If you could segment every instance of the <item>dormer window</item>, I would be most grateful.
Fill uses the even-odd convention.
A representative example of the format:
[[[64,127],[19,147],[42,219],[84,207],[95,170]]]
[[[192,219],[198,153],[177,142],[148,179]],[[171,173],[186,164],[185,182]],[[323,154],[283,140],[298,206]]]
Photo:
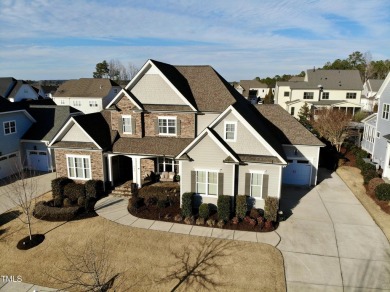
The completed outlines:
[[[122,115],[122,130],[124,134],[132,134],[133,132],[132,125],[132,121],[131,116]]]
[[[237,122],[225,122],[224,127],[224,137],[226,141],[236,142],[237,126]]]

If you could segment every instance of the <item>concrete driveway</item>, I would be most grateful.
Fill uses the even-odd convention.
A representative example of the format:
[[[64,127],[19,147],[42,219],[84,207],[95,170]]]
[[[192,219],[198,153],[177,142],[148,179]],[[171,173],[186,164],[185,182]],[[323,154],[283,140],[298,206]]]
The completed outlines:
[[[277,247],[281,250],[284,257],[288,291],[371,291],[390,290],[390,245],[385,236],[362,205],[337,174],[321,169],[319,176],[320,183],[312,189],[296,187],[284,187],[281,202],[281,209],[290,214],[289,218],[280,224],[277,232],[281,237],[281,241]]]

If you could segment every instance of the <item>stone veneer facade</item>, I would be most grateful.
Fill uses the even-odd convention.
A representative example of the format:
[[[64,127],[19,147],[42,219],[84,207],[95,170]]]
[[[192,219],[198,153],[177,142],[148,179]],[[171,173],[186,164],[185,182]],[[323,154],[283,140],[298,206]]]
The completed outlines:
[[[155,161],[154,159],[150,159],[144,158],[145,159],[141,159],[141,177],[144,178],[150,176],[151,172],[155,172]]]
[[[99,149],[98,151],[69,149],[54,149],[55,156],[55,160],[57,168],[57,177],[68,177],[67,162],[66,155],[81,155],[90,156],[91,167],[91,171],[92,179],[104,181],[103,162],[103,156],[101,151]],[[84,182],[87,180],[78,180],[74,179],[74,181],[79,182]]]

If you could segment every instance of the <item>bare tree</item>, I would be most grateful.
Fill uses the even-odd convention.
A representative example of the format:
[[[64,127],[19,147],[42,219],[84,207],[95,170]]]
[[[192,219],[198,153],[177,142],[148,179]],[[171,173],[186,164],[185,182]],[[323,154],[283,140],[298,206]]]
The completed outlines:
[[[104,236],[94,241],[90,240],[81,248],[77,250],[73,247],[68,247],[63,249],[63,254],[67,262],[62,266],[57,267],[58,271],[52,272],[46,272],[46,275],[55,280],[57,285],[62,285],[64,290],[75,289],[78,291],[107,291],[110,289],[116,289],[121,285],[120,274],[116,270],[111,260],[110,250],[107,248],[105,238]],[[54,275],[52,274],[58,272]]]
[[[348,135],[348,126],[351,120],[351,116],[345,113],[344,111],[330,108],[323,108],[316,113],[316,116],[312,124],[314,128],[319,134],[322,137],[326,139],[340,152],[341,145],[345,139]]]
[[[127,79],[125,80],[129,80],[133,79],[134,76],[138,73],[139,69],[139,68],[134,65],[133,63],[129,62],[128,65],[126,72],[127,72]]]
[[[167,282],[174,280],[179,281],[170,291],[176,291],[180,286],[188,287],[197,284],[207,290],[223,284],[215,280],[215,275],[220,274],[222,265],[223,265],[221,260],[225,257],[229,256],[232,252],[233,243],[230,241],[215,239],[204,238],[203,242],[194,246],[187,246],[179,252],[172,252],[176,260],[175,264],[171,265],[168,269],[173,270],[160,281]]]
[[[32,239],[32,232],[31,228],[33,215],[32,216],[34,203],[33,200],[38,195],[38,186],[35,172],[30,170],[24,170],[22,164],[15,164],[15,172],[9,179],[9,183],[6,187],[7,191],[8,191],[7,196],[11,203],[21,209],[24,216],[17,217],[27,226],[29,236],[31,242]]]

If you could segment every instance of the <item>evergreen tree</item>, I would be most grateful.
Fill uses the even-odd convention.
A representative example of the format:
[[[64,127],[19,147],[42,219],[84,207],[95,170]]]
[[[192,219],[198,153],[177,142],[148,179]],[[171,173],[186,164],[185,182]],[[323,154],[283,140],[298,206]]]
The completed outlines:
[[[93,72],[93,78],[108,78],[109,76],[109,66],[106,60],[103,60],[103,62],[99,63],[96,64],[96,70],[97,71]]]

